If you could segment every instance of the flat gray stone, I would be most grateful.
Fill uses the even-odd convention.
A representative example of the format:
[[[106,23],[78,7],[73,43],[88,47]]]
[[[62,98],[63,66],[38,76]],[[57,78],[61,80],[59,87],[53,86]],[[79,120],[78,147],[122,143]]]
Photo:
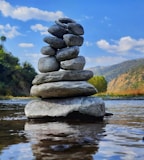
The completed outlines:
[[[45,73],[36,75],[37,76],[33,79],[32,84],[35,85],[36,85],[49,82],[64,81],[84,81],[82,80],[86,81],[92,77],[93,76],[93,72],[88,70],[65,70],[61,71],[57,71]]]
[[[83,96],[89,96],[94,94],[98,92],[97,91],[95,87],[89,83],[85,81],[61,81],[59,82],[53,82],[45,83],[37,85],[34,85],[31,87],[30,94],[33,96],[45,98],[57,98],[66,97]]]
[[[43,39],[44,41],[44,42],[48,43],[51,47],[52,47],[56,49],[60,49],[66,47],[65,41],[63,39],[51,36],[48,36]]]
[[[56,54],[56,50],[53,48],[49,46],[45,46],[41,48],[41,53],[44,55],[48,55],[52,56]]]
[[[51,25],[53,26],[49,27],[48,32],[55,36],[59,38],[62,38],[64,34],[67,34],[68,32],[65,28],[59,25]]]
[[[79,56],[77,57],[69,60],[61,61],[60,64],[60,68],[67,70],[82,70],[84,67],[86,62],[84,57],[83,56]]]
[[[72,34],[64,34],[63,36],[63,40],[64,40],[67,46],[81,46],[83,44],[84,38],[81,36],[76,35]]]
[[[60,65],[58,61],[56,60],[55,56],[48,56],[40,58],[38,64],[38,68],[41,73],[51,72],[52,71],[56,71],[60,69]]]
[[[71,98],[57,99],[52,99],[42,100],[40,99],[31,101],[26,105],[25,109],[25,113],[26,117],[31,118],[40,118],[49,116],[52,117],[66,116],[70,113],[77,111],[85,115],[88,115],[98,117],[103,117],[105,114],[105,106],[104,102],[101,98],[93,97],[75,97]]]
[[[79,52],[79,47],[77,46],[71,46],[73,47],[64,48],[57,51],[56,57],[58,61],[62,61],[67,60],[74,58],[76,58],[78,56]]]

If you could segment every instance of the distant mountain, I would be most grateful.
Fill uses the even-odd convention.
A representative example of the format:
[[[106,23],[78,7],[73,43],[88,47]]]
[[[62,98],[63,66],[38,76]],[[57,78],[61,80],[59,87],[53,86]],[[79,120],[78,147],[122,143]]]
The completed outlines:
[[[110,93],[114,93],[127,94],[131,93],[139,95],[137,94],[144,94],[144,63],[136,67],[134,67],[127,72],[118,76],[118,77],[109,82],[108,85],[107,92]]]
[[[134,68],[136,68],[144,64],[144,58],[139,58],[141,59],[137,59],[125,61],[121,63],[109,66],[101,66],[90,68],[88,69],[92,71],[93,71],[94,75],[101,75],[105,77],[108,82],[109,82],[113,79],[119,76],[120,75],[125,73],[129,71]]]

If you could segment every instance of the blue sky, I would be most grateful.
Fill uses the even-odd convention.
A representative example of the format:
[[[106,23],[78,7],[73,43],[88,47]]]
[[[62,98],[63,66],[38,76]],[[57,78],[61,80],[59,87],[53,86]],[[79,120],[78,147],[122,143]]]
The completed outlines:
[[[84,35],[84,44],[80,48],[80,54],[86,58],[86,63],[85,68],[93,67],[98,66],[105,66],[115,64],[127,60],[144,57],[144,0],[76,0],[26,0],[22,1],[18,0],[0,0],[0,36],[3,35],[7,37],[7,40],[4,45],[7,50],[11,52],[15,56],[19,58],[21,63],[25,61],[30,62],[36,69],[37,67],[38,59],[43,56],[40,52],[41,48],[47,44],[43,42],[43,38],[49,34],[47,31],[48,27],[54,24],[55,20],[61,17],[68,17],[73,19],[79,23],[84,27],[85,34]]]

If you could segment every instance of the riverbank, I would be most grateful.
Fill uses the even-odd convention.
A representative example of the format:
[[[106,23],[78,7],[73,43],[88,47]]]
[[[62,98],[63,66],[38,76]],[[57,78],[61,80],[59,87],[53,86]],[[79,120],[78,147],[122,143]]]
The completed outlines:
[[[144,100],[144,95],[142,96],[134,96],[130,95],[126,96],[120,96],[114,95],[116,96],[107,95],[97,94],[93,96],[95,96],[101,98],[105,100]],[[28,100],[37,99],[37,97],[20,97],[6,96],[0,96],[0,100]]]

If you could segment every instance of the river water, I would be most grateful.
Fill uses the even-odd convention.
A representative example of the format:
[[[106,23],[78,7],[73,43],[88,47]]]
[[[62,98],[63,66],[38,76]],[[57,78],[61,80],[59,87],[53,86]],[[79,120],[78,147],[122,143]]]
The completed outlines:
[[[105,117],[103,121],[99,122],[91,123],[80,122],[82,123],[54,122],[47,122],[43,123],[33,122],[28,121],[24,114],[24,106],[30,100],[8,100],[4,101],[0,101],[0,160],[143,160],[144,158],[144,100],[105,100],[106,111],[114,114],[111,116]]]

